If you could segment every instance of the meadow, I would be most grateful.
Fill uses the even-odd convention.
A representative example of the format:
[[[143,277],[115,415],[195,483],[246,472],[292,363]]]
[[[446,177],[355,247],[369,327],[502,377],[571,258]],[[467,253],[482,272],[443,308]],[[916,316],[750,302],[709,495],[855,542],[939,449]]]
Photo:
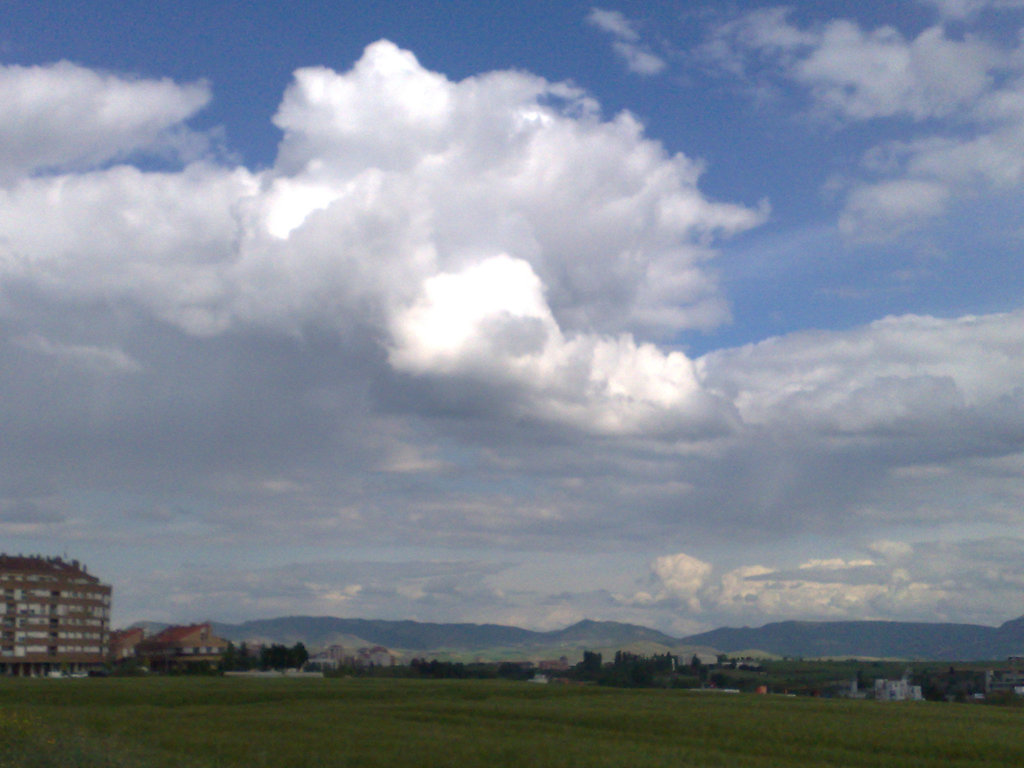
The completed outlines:
[[[211,677],[74,679],[70,680],[0,679],[0,768],[197,767],[365,768],[516,767],[821,766],[1024,766],[1024,709],[975,704],[903,703],[705,693],[679,690],[623,689],[486,681],[355,679],[258,680]]]

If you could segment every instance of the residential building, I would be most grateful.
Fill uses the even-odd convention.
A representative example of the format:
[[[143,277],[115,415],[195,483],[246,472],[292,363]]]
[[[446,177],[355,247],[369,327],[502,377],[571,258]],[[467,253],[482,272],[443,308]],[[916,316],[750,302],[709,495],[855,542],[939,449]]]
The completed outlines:
[[[881,701],[923,701],[921,686],[911,685],[906,677],[905,677],[899,680],[875,679],[874,684],[874,699]]]
[[[314,654],[310,655],[306,663],[305,668],[309,669],[324,670],[336,670],[341,666],[345,664],[350,657],[343,646],[335,644],[328,647]]]
[[[168,627],[152,637],[144,639],[135,646],[136,656],[154,671],[166,671],[183,670],[204,665],[218,667],[229,642],[213,635],[209,622],[191,625]]]
[[[377,645],[378,646],[359,648],[353,660],[354,665],[358,667],[366,667],[395,666],[397,660],[396,656],[392,654],[390,650],[385,647]]]
[[[135,657],[137,645],[145,639],[145,630],[140,627],[129,628],[110,632],[109,653],[110,660],[116,663]]]
[[[107,657],[111,600],[111,586],[102,583],[76,560],[66,561],[58,557],[0,555],[0,675],[36,676],[60,673],[81,673],[102,666]]]
[[[985,670],[985,693],[1000,692],[1012,692],[1018,695],[1024,695],[1024,668],[1020,665],[1024,658],[1013,656],[1008,658],[1009,668]]]

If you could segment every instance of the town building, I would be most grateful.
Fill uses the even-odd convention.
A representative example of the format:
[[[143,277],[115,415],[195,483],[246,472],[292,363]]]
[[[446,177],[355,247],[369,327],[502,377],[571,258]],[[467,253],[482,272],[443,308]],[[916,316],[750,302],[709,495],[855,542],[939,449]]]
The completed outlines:
[[[1024,695],[1024,668],[1022,664],[1024,658],[1017,656],[1008,657],[1009,668],[991,669],[985,671],[985,693],[1006,692],[1011,692],[1017,695]]]
[[[905,677],[899,680],[875,679],[874,684],[874,698],[879,701],[923,701],[921,686],[910,684],[908,679]]]
[[[350,657],[343,646],[335,644],[329,646],[314,654],[310,655],[304,668],[312,670],[336,670],[343,666]]]
[[[134,645],[136,657],[154,671],[181,671],[206,666],[215,668],[219,666],[228,644],[227,640],[214,635],[209,623],[181,626],[170,626],[153,636],[142,640]]]
[[[109,657],[112,662],[117,663],[136,657],[136,647],[145,639],[145,630],[139,627],[111,631],[109,645]]]
[[[0,555],[0,675],[29,676],[83,673],[102,666],[107,657],[111,599],[111,586],[102,583],[76,560],[66,561],[58,557]]]

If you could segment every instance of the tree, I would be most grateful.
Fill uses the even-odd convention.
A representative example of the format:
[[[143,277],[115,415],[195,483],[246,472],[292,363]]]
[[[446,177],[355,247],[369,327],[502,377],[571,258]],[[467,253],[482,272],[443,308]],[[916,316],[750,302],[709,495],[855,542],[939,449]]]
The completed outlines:
[[[307,650],[302,642],[297,642],[290,651],[290,662],[289,666],[296,668],[302,668],[308,660],[309,654]]]

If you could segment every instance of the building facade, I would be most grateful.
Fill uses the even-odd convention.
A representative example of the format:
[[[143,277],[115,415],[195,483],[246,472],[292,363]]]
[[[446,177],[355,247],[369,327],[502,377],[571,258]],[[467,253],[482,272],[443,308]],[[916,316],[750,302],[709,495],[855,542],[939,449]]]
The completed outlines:
[[[81,673],[104,665],[108,651],[111,588],[92,575],[76,559],[68,562],[56,557],[0,555],[0,675],[35,676],[59,673]]]
[[[219,667],[228,644],[226,640],[214,635],[209,623],[167,627],[156,635],[142,640],[134,646],[135,655],[153,671],[181,671],[203,667],[215,668]]]

